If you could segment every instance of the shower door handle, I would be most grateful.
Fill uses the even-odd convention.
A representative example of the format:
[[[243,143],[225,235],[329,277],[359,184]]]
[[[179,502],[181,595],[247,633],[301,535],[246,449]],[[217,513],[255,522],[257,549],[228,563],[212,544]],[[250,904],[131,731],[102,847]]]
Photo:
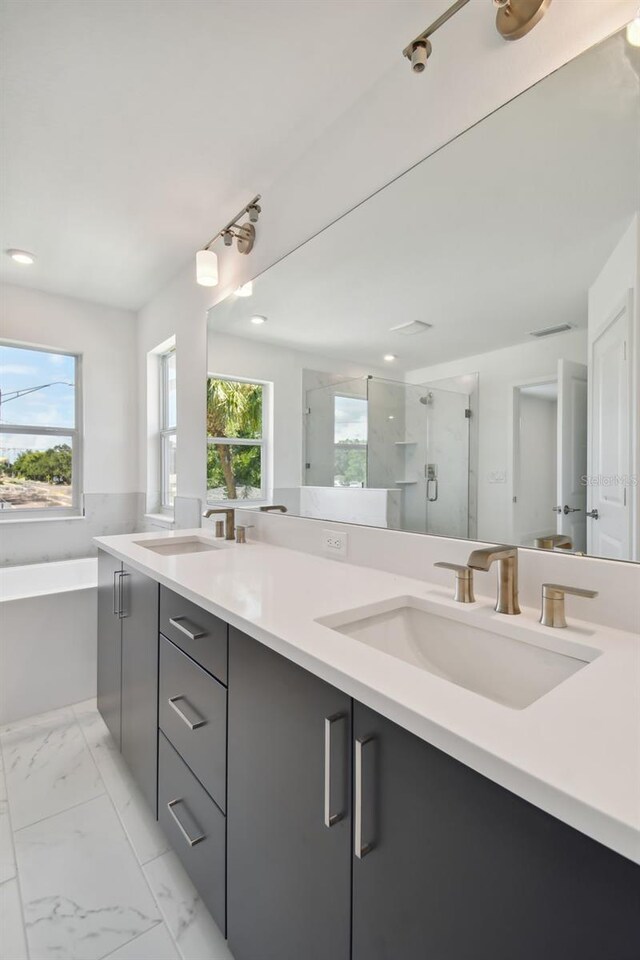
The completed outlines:
[[[436,502],[438,499],[438,482],[437,477],[433,479],[427,479],[427,502]]]

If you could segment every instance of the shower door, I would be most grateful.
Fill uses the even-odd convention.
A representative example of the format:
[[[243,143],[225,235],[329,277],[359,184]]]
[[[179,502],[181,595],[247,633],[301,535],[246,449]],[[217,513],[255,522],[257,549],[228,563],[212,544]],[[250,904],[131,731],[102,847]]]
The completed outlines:
[[[426,427],[425,496],[425,531],[430,534],[466,538],[469,534],[469,395],[437,388],[430,388],[425,395],[427,402],[422,404],[425,411]]]

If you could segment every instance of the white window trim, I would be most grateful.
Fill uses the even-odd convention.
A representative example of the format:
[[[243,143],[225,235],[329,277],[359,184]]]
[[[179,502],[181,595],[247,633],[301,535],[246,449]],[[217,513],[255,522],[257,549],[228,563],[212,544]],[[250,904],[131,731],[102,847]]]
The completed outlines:
[[[160,476],[159,480],[160,502],[160,513],[164,515],[172,515],[174,511],[174,504],[168,501],[169,449],[169,440],[175,436],[177,444],[177,425],[168,423],[169,396],[168,385],[168,358],[176,353],[175,347],[173,347],[159,355],[160,374],[159,378],[160,394],[159,398],[160,410],[160,421],[159,440],[160,444],[159,459]]]
[[[0,434],[18,434],[38,436],[58,436],[71,438],[72,444],[72,507],[12,508],[4,509],[0,507],[0,522],[48,519],[62,519],[84,516],[82,473],[83,464],[82,397],[82,355],[54,348],[36,347],[29,343],[1,340],[2,345],[36,352],[61,355],[73,358],[75,362],[74,405],[74,427],[52,427],[7,423],[0,423]]]
[[[207,436],[207,447],[212,445],[251,446],[260,446],[261,483],[260,496],[256,498],[244,498],[213,500],[206,497],[207,506],[251,507],[268,501],[271,487],[268,447],[270,412],[271,408],[270,383],[259,379],[208,372],[206,378],[232,382],[254,384],[262,387],[262,438],[215,438]]]

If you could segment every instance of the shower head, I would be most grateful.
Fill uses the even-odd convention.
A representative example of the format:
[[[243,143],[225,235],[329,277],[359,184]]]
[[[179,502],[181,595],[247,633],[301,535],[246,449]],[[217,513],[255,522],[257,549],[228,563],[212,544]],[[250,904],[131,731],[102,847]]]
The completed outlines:
[[[431,405],[433,401],[433,395],[430,391],[428,394],[419,398],[419,402],[424,405]]]

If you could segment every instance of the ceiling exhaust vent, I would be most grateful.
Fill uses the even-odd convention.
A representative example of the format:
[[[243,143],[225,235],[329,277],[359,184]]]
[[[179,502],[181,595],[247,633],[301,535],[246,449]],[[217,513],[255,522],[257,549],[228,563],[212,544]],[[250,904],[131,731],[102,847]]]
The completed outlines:
[[[431,324],[421,321],[410,321],[390,328],[390,332],[392,332],[404,336],[412,336],[427,332],[432,326]]]
[[[568,331],[573,329],[572,324],[565,323],[529,332],[529,335],[536,338],[542,338]]]

